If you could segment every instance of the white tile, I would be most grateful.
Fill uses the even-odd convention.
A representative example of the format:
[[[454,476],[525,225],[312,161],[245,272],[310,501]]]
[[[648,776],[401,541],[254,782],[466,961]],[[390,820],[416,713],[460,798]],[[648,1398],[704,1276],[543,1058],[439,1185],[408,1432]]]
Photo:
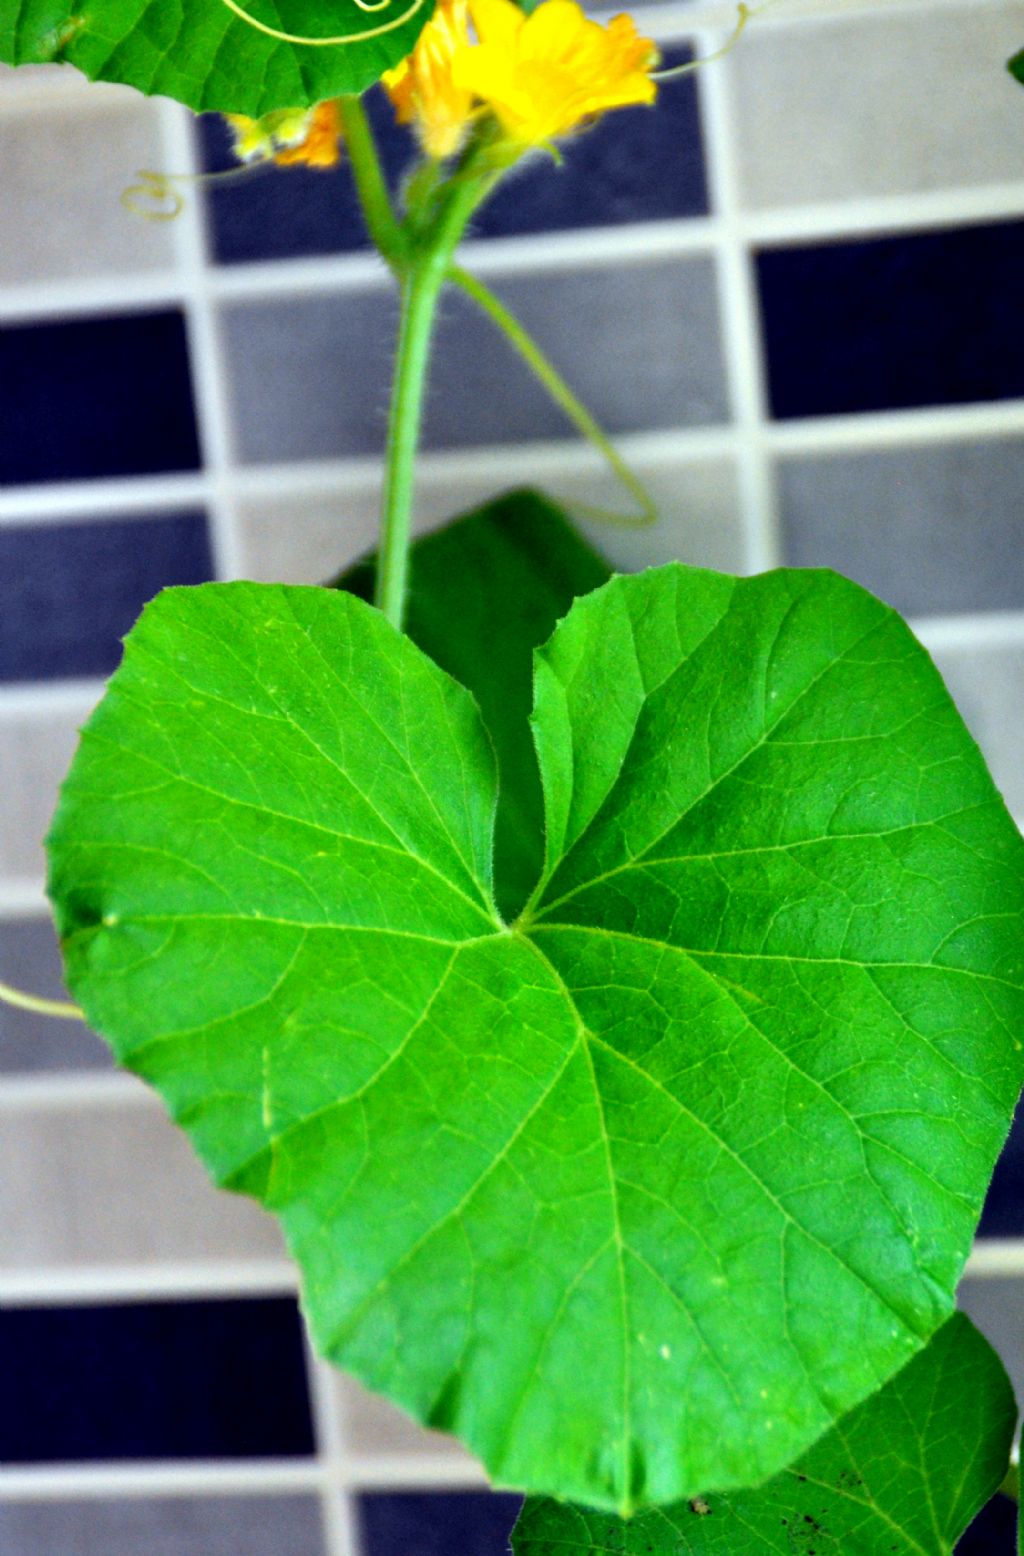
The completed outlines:
[[[283,1245],[275,1221],[250,1200],[214,1188],[185,1135],[146,1099],[139,1103],[94,1104],[77,1110],[37,1108],[8,1111],[0,1135],[0,1178],[5,1186],[0,1206],[0,1257],[6,1270],[202,1261],[231,1261],[280,1257]]]
[[[46,114],[37,107],[21,115],[0,114],[0,160],[4,183],[4,220],[0,227],[0,285],[125,274],[171,267],[174,258],[171,223],[148,220],[127,211],[121,203],[122,192],[137,182],[138,170],[164,168],[156,104],[139,100],[130,104],[83,112],[59,105]]]
[[[1024,115],[1021,90],[1005,70],[1005,61],[1024,41],[1020,6],[1014,2],[988,6],[893,8],[887,15],[874,7],[856,15],[750,27],[727,61],[736,113],[741,185],[746,206],[759,208],[911,192],[951,189],[1024,180]]]

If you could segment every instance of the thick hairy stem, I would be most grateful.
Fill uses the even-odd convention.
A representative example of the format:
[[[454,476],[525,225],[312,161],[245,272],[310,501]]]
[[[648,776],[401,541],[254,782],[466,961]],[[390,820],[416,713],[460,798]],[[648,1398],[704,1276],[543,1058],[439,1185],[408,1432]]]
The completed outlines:
[[[402,283],[402,306],[389,420],[375,602],[394,627],[402,628],[406,593],[416,454],[418,447],[433,319],[444,276],[443,266],[429,262],[411,266]]]

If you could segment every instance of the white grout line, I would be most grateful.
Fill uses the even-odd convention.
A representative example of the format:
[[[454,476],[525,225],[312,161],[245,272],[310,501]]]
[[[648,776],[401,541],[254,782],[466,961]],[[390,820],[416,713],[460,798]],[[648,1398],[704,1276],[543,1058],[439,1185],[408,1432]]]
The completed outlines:
[[[99,1071],[95,1072],[52,1073],[0,1076],[0,1114],[27,1111],[76,1110],[83,1107],[120,1107],[127,1105],[163,1107],[161,1096],[140,1079],[124,1071]]]
[[[202,505],[209,499],[209,483],[202,474],[159,474],[151,476],[107,479],[8,488],[0,493],[0,525],[50,522],[58,518],[66,522],[127,514],[143,520],[156,510],[180,509]]]
[[[741,521],[745,536],[746,569],[754,573],[777,565],[780,559],[774,472],[763,434],[767,418],[765,378],[752,258],[736,218],[739,202],[737,162],[733,135],[729,72],[724,68],[710,67],[702,74],[700,93],[706,164],[713,209],[719,218],[718,273],[721,336],[734,422],[741,438],[737,470]]]
[[[489,1488],[491,1484],[483,1467],[454,1454],[424,1452],[405,1455],[378,1455],[363,1457],[353,1454],[348,1459],[350,1482],[362,1489],[414,1490],[435,1488],[468,1489]]]
[[[240,551],[229,479],[233,462],[233,439],[227,399],[227,372],[218,312],[210,283],[210,269],[207,265],[202,200],[193,190],[174,226],[179,270],[184,285],[185,311],[190,348],[195,410],[203,468],[208,480],[207,509],[216,576],[227,579],[238,575]],[[168,100],[161,105],[165,151],[170,165],[194,175],[202,171],[189,112]]]
[[[976,1242],[969,1257],[965,1270],[965,1278],[996,1278],[1002,1276],[1024,1276],[1024,1238],[996,1239],[983,1238]]]
[[[967,650],[1024,647],[1024,612],[1002,611],[976,615],[912,618],[909,623],[915,634],[930,651]]]
[[[324,1481],[324,1468],[314,1459],[274,1459],[214,1462],[203,1461],[133,1462],[82,1465],[74,1464],[0,1469],[0,1501],[51,1500],[110,1497],[163,1497],[191,1495],[270,1494],[296,1494],[319,1491]]]
[[[29,1269],[0,1269],[0,1303],[12,1307],[32,1307],[131,1304],[175,1299],[294,1295],[298,1289],[297,1271],[290,1259],[217,1260],[117,1266],[90,1265],[79,1268],[69,1266]]]
[[[353,1458],[341,1467],[326,1459],[259,1459],[229,1462],[192,1461],[103,1463],[86,1465],[64,1464],[0,1469],[0,1502],[86,1499],[112,1497],[153,1497],[324,1493],[325,1488],[345,1477],[352,1490],[478,1490],[490,1484],[483,1470],[449,1455],[427,1453]]]
[[[30,918],[50,919],[51,911],[42,880],[0,877],[0,921]]]
[[[326,1556],[357,1556],[358,1540],[355,1512],[348,1490],[349,1478],[345,1456],[345,1446],[330,1369],[313,1351],[308,1331],[304,1327],[304,1345],[315,1436],[318,1452],[325,1467],[325,1479],[321,1489],[321,1511],[323,1520]]]
[[[1024,182],[905,193],[756,211],[734,211],[730,224],[736,235],[752,246],[891,235],[1018,219],[1024,214]],[[504,238],[468,240],[459,252],[467,267],[482,275],[495,277],[633,264],[642,265],[713,250],[721,235],[717,215],[681,218]],[[378,255],[360,252],[321,257],[209,267],[204,279],[210,297],[225,303],[260,302],[337,292],[385,290],[393,283]],[[0,286],[0,320],[15,323],[111,312],[124,313],[184,305],[192,294],[186,272]],[[175,227],[182,234],[201,221],[199,196],[191,192]],[[728,64],[709,66],[701,80],[701,91],[728,72]],[[170,103],[165,112],[185,123]]]
[[[102,680],[82,679],[0,684],[0,718],[37,720],[43,718],[72,714],[84,720],[102,694],[106,683]]]

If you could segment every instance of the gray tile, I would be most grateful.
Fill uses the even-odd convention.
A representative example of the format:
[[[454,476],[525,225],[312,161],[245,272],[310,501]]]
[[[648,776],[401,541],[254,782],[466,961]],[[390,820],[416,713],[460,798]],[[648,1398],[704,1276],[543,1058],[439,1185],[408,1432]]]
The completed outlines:
[[[621,432],[720,422],[726,418],[726,390],[718,336],[717,298],[712,260],[702,257],[621,267],[508,278],[495,286],[609,432]],[[393,294],[380,290],[231,306],[224,314],[225,338],[241,453],[251,463],[379,454],[384,439],[395,313]],[[465,447],[572,436],[566,420],[493,327],[458,293],[444,299],[425,421],[425,447]]]
[[[0,1179],[6,1186],[0,1206],[0,1248],[7,1268],[140,1264],[181,1260],[210,1261],[276,1258],[284,1254],[276,1223],[250,1200],[215,1189],[183,1133],[170,1122],[155,1101],[141,1094],[138,1102],[95,1101],[78,1109],[37,1107],[20,1109],[6,1117],[0,1141]]]
[[[982,646],[935,652],[934,658],[965,720],[985,755],[993,776],[1011,811],[1019,821],[1024,822],[1024,644],[999,647]]]
[[[998,1352],[1010,1377],[1018,1403],[1024,1400],[1024,1279],[1009,1277],[984,1277],[964,1280],[959,1288],[958,1303]]]
[[[1020,11],[1015,0],[997,4],[940,10],[931,6],[884,15],[876,8],[865,14],[751,27],[728,60],[737,127],[741,183],[747,205],[763,207],[972,186],[1019,179],[1024,153],[1024,124],[1018,88],[1003,67],[1006,58],[1021,46]]]
[[[319,1505],[316,1499],[305,1494],[284,1496],[220,1496],[107,1499],[91,1498],[75,1501],[0,1502],[0,1547],[6,1556],[323,1556],[325,1548]]]
[[[4,721],[0,752],[0,876],[40,882],[45,876],[45,861],[42,844],[56,805],[58,788],[68,768],[77,743],[78,733],[93,704],[86,694],[81,703],[8,717]]]
[[[661,520],[653,528],[631,529],[580,518],[581,526],[591,541],[619,569],[627,571],[674,559],[735,572],[743,567],[743,550],[734,467],[727,461],[687,463],[641,458],[631,462],[658,505]],[[321,583],[375,546],[378,522],[379,490],[362,488],[294,499],[249,499],[238,504],[241,575],[263,582]],[[617,482],[584,453],[576,471],[548,470],[540,460],[532,469],[511,458],[507,469],[455,482],[439,471],[421,475],[417,488],[416,529],[419,534],[484,502],[521,481],[533,482],[572,509],[574,501],[631,513],[633,504]]]
[[[31,1073],[112,1068],[109,1047],[80,1021],[52,1019],[0,1003],[0,1074]],[[47,917],[0,921],[0,979],[22,990],[48,998],[67,999],[61,975],[60,957],[52,924]]]
[[[159,133],[157,104],[139,100],[130,105],[78,112],[71,106],[43,109],[29,105],[19,114],[9,112],[0,116],[0,163],[4,170],[4,221],[0,228],[0,282],[11,283],[138,272],[171,267],[174,257],[172,224],[131,215],[120,203],[123,191],[136,183],[139,168],[162,168],[165,160]]]
[[[785,459],[778,465],[785,559],[800,566],[830,566],[863,584],[905,613],[920,614],[1024,607],[1024,522],[1020,495],[1024,485],[1024,440],[988,440],[974,444],[937,445]]]
[[[353,1379],[335,1373],[333,1380],[335,1400],[348,1453],[361,1459],[383,1456],[409,1457],[440,1456],[465,1468],[469,1482],[483,1474],[478,1463],[452,1436],[422,1428],[391,1403],[363,1388]]]

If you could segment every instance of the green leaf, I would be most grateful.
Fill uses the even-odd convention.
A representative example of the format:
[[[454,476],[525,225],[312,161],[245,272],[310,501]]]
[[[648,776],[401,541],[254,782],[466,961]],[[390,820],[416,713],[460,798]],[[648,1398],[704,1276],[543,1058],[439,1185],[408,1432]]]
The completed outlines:
[[[0,0],[0,59],[13,65],[57,61],[75,66],[89,78],[124,83],[145,93],[169,96],[197,111],[213,110],[259,116],[276,109],[307,107],[330,97],[363,91],[408,53],[433,9],[433,0],[386,0],[384,7],[367,8],[351,0],[238,0],[243,9],[263,25],[304,38],[348,38],[347,42],[327,47],[277,41],[236,15],[222,0],[184,0],[172,6],[154,6],[146,0],[94,0],[80,11],[68,0]]]
[[[1017,81],[1024,85],[1024,48],[1007,61],[1007,68]]]
[[[473,699],[361,601],[341,592],[235,584],[165,592],[129,636],[124,664],[85,732],[50,836],[51,886],[72,990],[123,1061],[157,1085],[220,1182],[255,1195],[279,1215],[302,1271],[304,1306],[320,1350],[430,1424],[458,1432],[501,1482],[622,1511],[759,1480],[779,1470],[896,1371],[945,1319],[1020,1082],[1024,994],[1024,847],[928,657],[893,612],[833,574],[781,572],[743,581],[674,565],[610,583],[577,603],[537,658],[534,724],[546,805],[546,870],[528,912],[509,927],[492,906],[491,841],[497,790],[493,752]]]
[[[630,1522],[546,1499],[527,1501],[512,1536],[513,1556],[738,1556],[895,1556],[948,1556],[972,1519],[998,1489],[1007,1466],[1017,1413],[1012,1390],[998,1356],[964,1316],[958,1314],[881,1390],[851,1412],[802,1459],[758,1489],[694,1499],[642,1514]]]
[[[532,650],[546,640],[577,597],[607,581],[611,571],[553,504],[535,492],[517,491],[418,541],[413,550],[406,632],[443,669],[473,693],[495,747],[500,777],[494,851],[495,895],[500,912],[508,921],[518,915],[539,875],[543,857],[543,802],[538,769],[528,725],[532,696]],[[373,594],[374,565],[364,564],[340,578],[339,584],[370,602]]]

